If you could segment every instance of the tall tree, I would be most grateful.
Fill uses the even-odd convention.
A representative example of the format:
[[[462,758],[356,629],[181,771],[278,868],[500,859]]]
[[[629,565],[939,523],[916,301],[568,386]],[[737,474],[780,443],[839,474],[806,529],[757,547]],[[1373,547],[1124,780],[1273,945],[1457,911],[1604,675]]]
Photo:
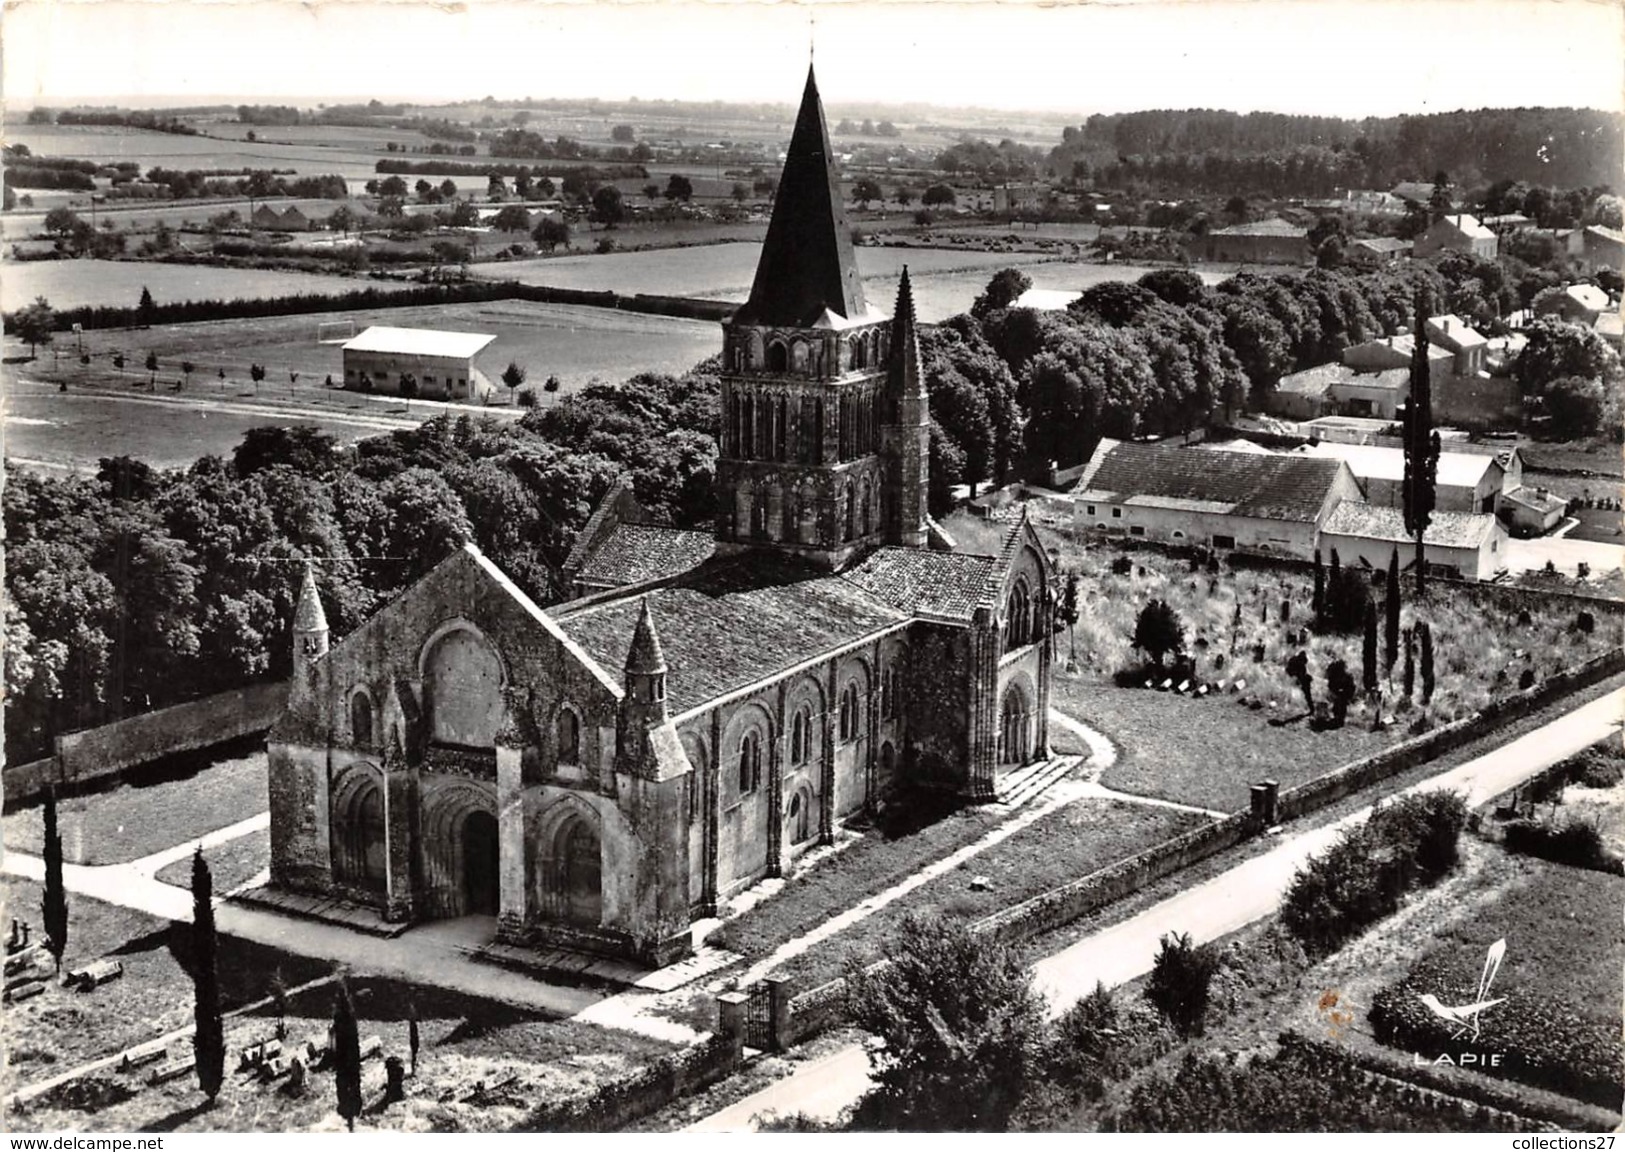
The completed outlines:
[[[856,1025],[884,1042],[875,1056],[874,1089],[857,1107],[853,1127],[889,1131],[999,1131],[1006,1128],[1037,1061],[1043,1030],[1042,1009],[1018,952],[990,935],[975,936],[964,923],[952,919],[909,916],[885,947],[889,965],[869,971],[854,963],[848,972],[848,1002]]]
[[[1403,426],[1404,435],[1402,492],[1403,496],[1403,520],[1406,531],[1415,537],[1417,591],[1419,598],[1425,591],[1425,533],[1435,506],[1437,465],[1440,453],[1440,440],[1432,425],[1430,372],[1425,328],[1430,301],[1427,289],[1419,286],[1415,296],[1414,346],[1410,366],[1410,398],[1405,407]]]
[[[1362,646],[1362,686],[1367,696],[1374,696],[1378,683],[1378,630],[1375,603],[1367,600],[1363,629]]]
[[[42,919],[47,947],[54,959],[56,972],[60,974],[68,936],[68,907],[63,874],[63,849],[59,831],[55,789],[47,789],[44,806],[44,889],[42,901]]]
[[[361,1058],[358,1025],[350,992],[347,982],[341,981],[335,1003],[333,1026],[332,1055],[334,1066],[338,1114],[345,1120],[349,1130],[353,1132],[355,1119],[360,1115],[363,1107]]]
[[[52,342],[56,319],[54,311],[45,297],[39,295],[33,303],[18,310],[12,318],[12,332],[21,340],[29,345],[31,358],[37,354],[37,346],[48,345]]]
[[[1418,625],[1420,632],[1420,672],[1423,704],[1430,703],[1435,687],[1435,656],[1431,626],[1425,622]]]
[[[1326,583],[1324,563],[1319,549],[1317,548],[1314,561],[1314,575],[1312,607],[1317,630],[1321,627],[1324,615]]]
[[[225,1054],[218,976],[218,941],[214,915],[212,877],[199,845],[194,854],[192,868],[193,924],[192,928],[195,1025],[194,1048],[199,1086],[212,1108],[223,1082]]]
[[[1397,660],[1399,651],[1401,615],[1401,604],[1398,551],[1396,546],[1392,551],[1386,579],[1384,604],[1385,618],[1385,634],[1384,669],[1390,676]]]

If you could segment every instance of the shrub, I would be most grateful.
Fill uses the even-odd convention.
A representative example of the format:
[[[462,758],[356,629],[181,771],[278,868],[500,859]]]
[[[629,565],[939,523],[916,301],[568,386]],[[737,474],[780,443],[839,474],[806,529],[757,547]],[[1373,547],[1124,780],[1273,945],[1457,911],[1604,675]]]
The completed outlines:
[[[1597,826],[1589,821],[1571,817],[1559,824],[1549,820],[1517,819],[1504,824],[1504,844],[1508,851],[1571,866],[1615,874],[1622,873],[1622,861],[1607,850]]]
[[[1447,1004],[1471,1003],[1476,995],[1478,972],[1451,974],[1426,961],[1412,970],[1404,979],[1376,993],[1368,1015],[1375,1037],[1380,1043],[1425,1054],[1474,1052],[1483,1055],[1504,1053],[1499,1070],[1506,1077],[1617,1110],[1619,1103],[1622,1050],[1617,1029],[1579,1022],[1568,1007],[1525,990],[1482,1016],[1479,1037],[1456,1037],[1457,1027],[1433,1014],[1419,998],[1428,993]]]
[[[1595,628],[1595,617],[1589,610],[1581,610],[1576,617],[1574,628],[1583,634],[1588,635],[1592,634]]]
[[[1525,668],[1520,673],[1518,685],[1520,691],[1526,691],[1534,687],[1536,680],[1536,675],[1534,669],[1530,668]]]
[[[1612,737],[1569,758],[1563,762],[1565,779],[1569,782],[1592,788],[1609,788],[1618,784],[1625,776],[1625,749],[1616,738]]]
[[[1144,606],[1137,619],[1132,642],[1134,646],[1147,653],[1159,668],[1167,655],[1180,656],[1184,650],[1184,630],[1180,618],[1164,600],[1154,598]]]
[[[1404,892],[1415,884],[1435,882],[1453,867],[1458,857],[1460,833],[1466,821],[1466,803],[1455,793],[1427,792],[1380,806],[1365,824],[1344,833],[1326,852],[1309,860],[1297,875],[1282,902],[1281,923],[1313,955],[1327,955],[1371,923],[1395,910]]]
[[[1114,575],[1123,576],[1130,575],[1133,569],[1133,564],[1130,558],[1126,556],[1116,556],[1111,562],[1111,571]]]
[[[1188,933],[1164,936],[1144,993],[1182,1037],[1201,1036],[1204,1030],[1211,983],[1217,967],[1217,958],[1211,948],[1194,946]]]

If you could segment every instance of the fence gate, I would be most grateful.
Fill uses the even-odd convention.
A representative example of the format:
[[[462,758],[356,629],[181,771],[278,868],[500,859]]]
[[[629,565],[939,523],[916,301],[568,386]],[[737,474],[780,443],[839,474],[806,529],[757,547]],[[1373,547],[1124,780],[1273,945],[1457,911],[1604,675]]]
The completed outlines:
[[[745,1016],[745,1046],[762,1051],[773,1050],[771,988],[767,982],[758,982],[749,988]]]

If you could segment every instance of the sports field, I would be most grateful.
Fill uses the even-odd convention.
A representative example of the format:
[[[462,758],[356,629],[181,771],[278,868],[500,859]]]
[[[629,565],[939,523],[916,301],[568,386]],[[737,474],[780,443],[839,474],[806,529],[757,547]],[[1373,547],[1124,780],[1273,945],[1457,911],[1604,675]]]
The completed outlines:
[[[82,306],[136,306],[143,287],[148,288],[157,303],[207,299],[266,298],[304,293],[330,295],[371,287],[389,290],[391,283],[344,276],[149,262],[80,259],[8,263],[0,289],[0,309],[11,311],[43,295],[57,310]]]

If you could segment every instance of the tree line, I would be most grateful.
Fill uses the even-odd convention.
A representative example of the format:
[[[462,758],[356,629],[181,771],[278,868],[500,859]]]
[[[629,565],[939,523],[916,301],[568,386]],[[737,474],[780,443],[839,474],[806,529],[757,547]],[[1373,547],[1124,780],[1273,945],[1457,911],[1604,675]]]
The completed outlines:
[[[1603,111],[1575,108],[1477,109],[1361,120],[1210,110],[1161,110],[1091,117],[1078,128],[1068,128],[1049,158],[1050,171],[1062,176],[1079,175],[1116,187],[1135,177],[1155,179],[1165,192],[1264,191],[1279,195],[1319,195],[1343,187],[1388,188],[1403,180],[1425,179],[1442,169],[1464,188],[1507,179],[1545,186],[1571,187],[1615,183],[1625,157],[1625,132],[1615,116]]]
[[[317,559],[325,606],[336,633],[345,634],[470,539],[538,602],[554,602],[566,593],[558,571],[592,509],[620,474],[629,474],[640,501],[656,516],[681,526],[707,525],[712,517],[717,381],[713,362],[682,377],[644,375],[617,386],[595,385],[510,425],[448,417],[340,450],[333,438],[308,427],[251,429],[229,458],[206,456],[185,470],[159,471],[131,458],[104,458],[95,477],[47,477],[20,471],[5,488],[7,752],[17,762],[47,753],[52,735],[291,672],[289,633],[303,559]]]

